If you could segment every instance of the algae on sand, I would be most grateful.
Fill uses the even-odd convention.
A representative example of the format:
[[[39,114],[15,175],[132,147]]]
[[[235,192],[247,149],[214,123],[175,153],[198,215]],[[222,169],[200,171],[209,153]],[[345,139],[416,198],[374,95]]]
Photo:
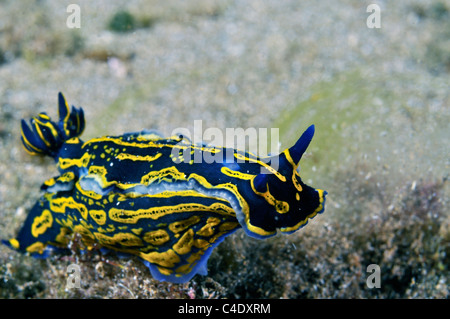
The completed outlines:
[[[333,80],[320,82],[312,86],[306,99],[293,107],[286,108],[275,121],[274,127],[279,127],[281,141],[286,144],[283,149],[294,142],[302,130],[299,126],[317,125],[315,136],[308,150],[304,168],[301,162],[302,175],[312,178],[314,170],[321,171],[313,180],[327,181],[331,174],[360,162],[370,162],[378,172],[382,169],[391,174],[409,175],[413,179],[424,173],[440,178],[445,170],[447,152],[444,146],[450,147],[449,143],[445,137],[448,132],[448,125],[443,124],[450,119],[449,110],[445,108],[445,102],[440,105],[434,105],[425,101],[421,107],[414,105],[423,97],[416,92],[416,87],[420,84],[411,76],[399,74],[373,76],[370,72],[357,71],[338,74]],[[438,79],[433,79],[434,90],[439,91],[443,85]],[[400,91],[389,85],[393,83],[402,83],[403,87]],[[435,147],[438,140],[442,147]]]
[[[336,79],[329,81],[320,82],[312,87],[306,99],[294,107],[285,109],[275,122],[274,126],[279,127],[281,140],[286,143],[292,144],[299,133],[299,126],[308,126],[315,123],[316,129],[315,137],[308,152],[312,154],[313,163],[319,164],[326,159],[328,165],[338,160],[342,149],[347,147],[352,144],[351,136],[346,136],[345,132],[347,128],[359,122],[368,115],[367,108],[363,106],[371,103],[368,99],[368,93],[371,89],[366,80],[357,72],[338,75]]]

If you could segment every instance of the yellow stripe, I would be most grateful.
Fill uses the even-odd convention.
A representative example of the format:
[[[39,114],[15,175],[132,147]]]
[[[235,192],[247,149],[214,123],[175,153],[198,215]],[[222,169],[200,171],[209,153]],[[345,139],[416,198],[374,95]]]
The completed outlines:
[[[38,152],[33,152],[29,150],[25,147],[24,147],[27,152],[32,155],[39,155],[39,154],[42,150],[32,145],[28,140],[24,134],[23,129],[21,132],[21,135],[25,144],[29,147],[37,151]]]
[[[57,180],[64,183],[72,181],[75,179],[75,174],[72,172],[67,172],[61,175],[61,176],[57,178]]]
[[[80,143],[80,139],[78,137],[75,137],[71,138],[65,141],[68,144],[76,144]]]
[[[289,210],[289,205],[287,202],[278,200],[270,193],[269,186],[270,185],[266,184],[266,188],[267,188],[266,192],[262,193],[257,191],[254,186],[254,184],[252,181],[251,185],[253,192],[258,195],[264,197],[268,204],[274,207],[279,214],[283,214],[288,212]]]
[[[84,153],[82,157],[77,159],[67,158],[63,158],[61,156],[58,160],[58,164],[61,169],[66,169],[72,166],[83,167],[87,167],[88,164],[90,160],[91,155],[88,153]]]
[[[194,215],[189,218],[171,223],[168,227],[173,233],[177,233],[181,232],[195,224],[197,224],[201,219],[199,216],[195,215]]]
[[[116,156],[117,159],[122,160],[128,159],[134,161],[145,161],[147,162],[154,161],[161,157],[163,153],[159,153],[154,156],[149,156],[151,155],[144,156],[136,155],[125,153],[121,153]]]
[[[56,138],[59,135],[57,131],[54,127],[54,125],[50,122],[45,122],[47,123],[41,122],[36,116],[34,119],[36,123],[37,123],[50,129],[51,130],[51,134]],[[39,125],[35,125],[39,130],[40,135],[42,139],[43,139],[45,143],[46,141],[43,136],[40,129]],[[42,114],[38,115],[42,117]],[[50,145],[46,143],[49,147]],[[47,116],[48,120],[50,119]]]
[[[51,213],[48,209],[45,209],[40,216],[35,217],[32,224],[31,228],[31,232],[33,236],[33,237],[37,238],[38,236],[43,234],[52,226],[53,222],[53,217]]]
[[[64,125],[64,129],[66,136],[69,136],[70,132],[67,128],[68,120],[70,116],[70,109],[68,104],[64,96],[65,95],[62,95],[64,102],[64,103],[66,110],[66,115],[64,119],[63,120]]]
[[[303,190],[301,185],[298,181],[296,177],[297,174],[299,177],[297,170],[298,165],[294,163],[294,162],[290,154],[290,153],[289,149],[287,149],[282,153],[284,153],[286,158],[293,168],[293,172],[292,179],[294,185],[299,192],[303,192],[301,191]]]
[[[180,143],[174,144],[156,143],[152,140],[143,139],[143,138],[136,137],[136,140],[146,142],[144,143],[138,143],[125,141],[119,138],[107,137],[98,138],[92,139],[84,143],[82,147],[84,147],[92,143],[103,142],[111,142],[118,145],[122,146],[142,148],[160,148],[165,147],[181,149],[185,149],[190,148],[199,150],[206,151],[213,153],[217,153],[221,151],[221,149],[213,147],[198,146],[191,144],[185,144],[181,145]],[[162,138],[159,140],[167,140]]]
[[[91,209],[90,211],[89,209],[89,214],[94,221],[99,225],[103,225],[105,224],[107,219],[106,214],[106,212],[102,210],[95,210]]]
[[[209,206],[196,203],[191,203],[187,204],[183,204],[168,206],[153,207],[145,209],[128,210],[113,208],[109,209],[109,216],[111,220],[122,223],[131,224],[136,224],[141,218],[156,220],[164,216],[178,213],[203,211],[208,212],[214,212],[225,215],[231,216],[235,216],[234,210],[222,203],[215,203]]]
[[[87,207],[84,204],[75,202],[75,200],[71,197],[63,197],[59,198],[56,198],[51,201],[50,202],[50,208],[52,212],[59,213],[65,213],[66,207],[78,210],[83,218],[87,220],[88,211]]]
[[[238,160],[242,160],[251,162],[256,163],[262,166],[277,177],[280,180],[284,182],[286,181],[286,180],[285,176],[284,176],[271,166],[262,161],[248,157],[238,153],[235,153],[234,155]]]
[[[44,243],[40,242],[36,242],[26,248],[26,251],[30,253],[37,253],[41,254],[43,253],[46,246]]]
[[[214,189],[227,190],[231,192],[235,196],[239,203],[240,207],[242,211],[246,217],[246,221],[248,221],[249,217],[249,208],[248,204],[244,198],[240,193],[236,185],[229,183],[217,184],[219,185],[214,186],[207,181],[204,177],[194,173],[192,173],[188,178],[188,180],[192,178],[198,182],[204,187],[208,189]]]
[[[124,246],[143,246],[143,243],[141,239],[137,236],[130,233],[117,233],[112,236],[108,236],[104,234],[98,232],[94,232],[94,235],[99,241],[102,245],[107,245],[114,246],[118,244]]]
[[[15,249],[19,249],[20,245],[17,239],[10,239],[9,242],[11,246]]]
[[[180,262],[180,258],[179,257],[175,252],[174,250],[170,249],[164,252],[156,252],[156,251],[148,253],[139,253],[139,256],[145,260],[150,261],[148,262],[153,263],[169,268],[173,268],[176,264]],[[169,269],[166,270],[171,272],[173,272]]]
[[[152,171],[145,175],[141,177],[141,184],[148,185],[155,181],[155,180],[162,179],[165,177],[170,176],[176,180],[186,180],[185,175],[186,174],[179,172],[173,165],[172,167],[168,167],[163,169],[159,171]]]
[[[51,143],[47,141],[43,135],[43,134],[39,125],[35,125],[37,132],[40,137],[40,138],[49,148],[51,145]],[[36,122],[38,122],[37,119]]]
[[[248,174],[237,171],[234,171],[225,166],[221,168],[221,172],[226,175],[231,177],[240,179],[244,180],[248,180],[252,179],[255,175],[251,174]]]

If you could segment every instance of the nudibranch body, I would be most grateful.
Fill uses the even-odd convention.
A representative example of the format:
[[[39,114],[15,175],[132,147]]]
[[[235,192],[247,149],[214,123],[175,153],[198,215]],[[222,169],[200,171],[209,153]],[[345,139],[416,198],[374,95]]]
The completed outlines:
[[[84,142],[79,138],[85,126],[83,109],[74,107],[70,109],[61,92],[59,98],[59,122],[54,122],[43,112],[31,120],[31,128],[22,119],[22,143],[30,154],[49,155],[55,159],[60,175],[44,182],[41,188],[44,192],[29,213],[16,238],[3,242],[16,250],[38,257],[47,257],[52,250],[66,251],[73,233],[79,233],[87,250],[99,245],[105,249],[139,256],[149,268],[154,278],[179,283],[188,281],[196,274],[206,274],[206,263],[213,249],[227,236],[242,227],[248,236],[262,239],[275,235],[278,229],[284,233],[291,233],[302,227],[313,217],[324,210],[326,192],[304,185],[298,173],[298,163],[314,135],[314,125],[307,129],[294,146],[273,157],[261,158],[247,152],[233,149],[193,144],[182,136],[164,138],[153,132],[147,131],[97,138]]]

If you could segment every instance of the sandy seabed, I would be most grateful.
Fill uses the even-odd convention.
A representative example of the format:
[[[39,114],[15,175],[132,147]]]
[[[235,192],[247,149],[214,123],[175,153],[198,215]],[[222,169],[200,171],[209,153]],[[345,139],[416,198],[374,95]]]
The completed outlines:
[[[39,261],[0,246],[0,298],[449,298],[449,218],[450,82],[450,3],[446,1],[411,1],[379,2],[381,28],[368,28],[368,3],[354,0],[337,1],[205,1],[77,1],[80,11],[80,28],[69,29],[67,5],[64,1],[2,1],[0,7],[0,238],[13,237],[40,193],[39,188],[43,181],[58,174],[51,159],[31,157],[23,150],[20,140],[20,119],[34,116],[43,111],[56,117],[58,91],[63,92],[70,104],[83,107],[87,123],[83,139],[153,128],[169,135],[176,128],[193,129],[194,121],[202,120],[204,128],[279,128],[281,148],[289,147],[310,124],[316,124],[316,135],[301,165],[301,175],[305,182],[328,191],[326,211],[298,233],[262,241],[249,238],[240,230],[228,238],[212,253],[207,276],[198,276],[183,285],[157,282],[139,260],[75,253],[69,258],[54,257]],[[80,265],[82,279],[80,289],[67,289],[67,266],[74,262]],[[367,265],[379,265],[380,288],[369,288]],[[111,23],[120,14],[129,27],[124,31],[122,20]]]

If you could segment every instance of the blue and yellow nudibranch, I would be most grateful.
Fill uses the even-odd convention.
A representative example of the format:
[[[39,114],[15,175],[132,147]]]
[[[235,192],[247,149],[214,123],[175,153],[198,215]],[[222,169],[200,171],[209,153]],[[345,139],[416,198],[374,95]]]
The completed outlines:
[[[288,234],[296,231],[324,209],[326,192],[306,185],[302,181],[298,172],[299,162],[314,134],[314,126],[309,127],[292,147],[275,156],[262,158],[247,152],[228,148],[194,144],[183,136],[164,138],[155,132],[147,131],[97,138],[84,142],[79,138],[85,127],[84,114],[81,108],[69,107],[63,95],[59,93],[59,121],[54,123],[46,113],[41,113],[30,120],[30,127],[23,119],[21,139],[26,150],[33,155],[48,155],[55,159],[60,175],[45,181],[41,187],[43,194],[30,211],[17,237],[3,242],[14,249],[38,257],[46,257],[53,251],[71,252],[68,247],[74,233],[78,233],[87,250],[96,247],[140,257],[157,280],[180,283],[188,281],[196,274],[206,274],[206,263],[213,249],[229,235],[241,228],[251,237],[262,239],[274,236],[278,230]],[[202,158],[214,154],[214,161],[193,161],[192,158]]]

